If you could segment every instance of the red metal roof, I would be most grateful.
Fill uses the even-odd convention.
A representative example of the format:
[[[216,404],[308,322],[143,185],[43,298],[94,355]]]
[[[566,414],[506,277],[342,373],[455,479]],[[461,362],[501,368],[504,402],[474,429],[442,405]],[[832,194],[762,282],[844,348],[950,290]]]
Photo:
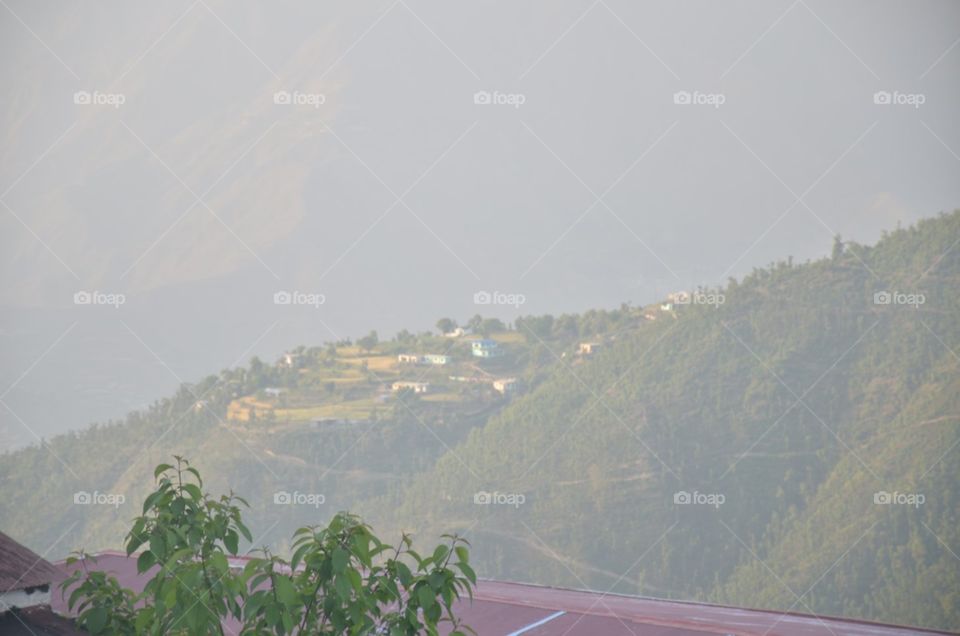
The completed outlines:
[[[59,570],[43,558],[5,534],[0,531],[0,594],[16,590],[20,590],[49,584],[58,574]]]
[[[55,614],[49,606],[36,606],[28,608],[11,610],[0,613],[0,634],[7,636],[84,636],[87,632],[80,631],[71,620]]]
[[[473,603],[466,599],[457,604],[455,614],[480,635],[515,636],[594,636],[600,634],[607,636],[699,636],[735,634],[739,636],[929,636],[943,632],[846,619],[647,598],[506,582],[481,580],[475,590]],[[136,559],[116,552],[98,554],[96,569],[110,572],[125,586],[135,590],[141,590],[148,577],[136,574]],[[66,613],[66,606],[58,590],[54,590],[52,604],[55,610]],[[225,624],[235,634],[237,625]]]
[[[20,596],[23,592],[38,594],[52,583],[62,578],[62,570],[0,531],[0,634],[8,636],[81,636],[82,632],[76,629],[72,621],[54,613],[49,605],[39,604],[23,607],[16,607],[30,597]],[[12,593],[13,598],[4,595]],[[34,598],[33,602],[40,602]]]
[[[543,619],[561,610],[564,614],[528,631],[522,632],[531,636],[556,635],[578,636],[592,634],[640,634],[656,636],[704,636],[708,634],[735,634],[745,636],[926,636],[948,633],[930,630],[823,616],[741,608],[700,603],[637,597],[496,581],[480,581],[474,598],[495,605],[508,614],[515,608],[539,608]],[[469,624],[470,609],[464,608],[459,611]],[[477,631],[484,635],[483,625],[478,623]]]

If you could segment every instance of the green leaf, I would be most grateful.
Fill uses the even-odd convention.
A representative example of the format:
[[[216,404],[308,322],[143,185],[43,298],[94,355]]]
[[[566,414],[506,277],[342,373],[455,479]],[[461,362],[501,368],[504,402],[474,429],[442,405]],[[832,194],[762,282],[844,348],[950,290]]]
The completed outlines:
[[[166,546],[164,542],[163,536],[158,534],[151,537],[150,540],[150,551],[153,552],[157,559],[163,559],[166,555]]]
[[[151,551],[147,550],[140,554],[137,560],[137,570],[138,574],[142,574],[151,568],[156,563],[156,559],[154,555]]]
[[[135,535],[131,535],[130,539],[127,544],[126,549],[126,553],[128,557],[135,552],[145,541],[143,537]]]
[[[334,572],[338,574],[343,573],[349,560],[349,553],[341,547],[336,547],[333,552],[332,559]]]
[[[200,485],[202,486],[202,480],[199,473],[195,468],[191,467],[187,467],[186,470],[194,475]]]
[[[226,533],[223,538],[224,544],[227,548],[231,555],[236,555],[238,551],[238,546],[239,538],[236,532],[231,530]]]
[[[158,499],[163,496],[164,493],[160,491],[155,491],[149,495],[144,501],[142,509],[142,514],[146,514],[148,510],[150,510]]]
[[[464,546],[455,546],[455,552],[458,558],[459,562],[463,563],[467,563],[469,560],[469,553],[468,549]]]
[[[240,521],[237,519],[236,526],[240,532],[248,542],[252,542],[252,535],[248,528]]]
[[[354,535],[353,542],[354,551],[363,565],[370,567],[371,563],[369,545],[369,540],[367,536],[359,535]]]
[[[435,597],[431,588],[427,585],[423,585],[417,589],[417,597],[421,607],[427,610],[435,604]]]
[[[211,563],[220,576],[225,576],[229,569],[229,564],[227,559],[222,552],[216,552],[211,555],[210,560]]]
[[[349,579],[354,589],[358,595],[362,593],[362,576],[358,570],[350,568],[346,572],[346,574]]]
[[[409,585],[412,579],[412,574],[408,566],[401,562],[397,561],[396,564],[397,573],[401,583],[405,588]]]
[[[175,567],[178,561],[185,560],[192,560],[193,554],[193,550],[190,548],[183,548],[168,555],[164,564],[163,565],[165,569],[169,569]]]
[[[425,618],[428,622],[428,634],[437,634],[436,629],[432,627],[436,625],[440,618],[442,612],[440,605],[435,603],[434,605],[424,610],[424,614]]]
[[[293,606],[298,603],[298,596],[295,588],[289,577],[285,575],[280,575],[275,578],[275,584],[278,598],[284,605]]]
[[[476,584],[476,575],[472,568],[468,564],[461,562],[456,564],[456,565],[463,573],[471,583]]]
[[[167,586],[166,594],[164,596],[164,604],[168,609],[174,607],[176,603],[177,589],[175,584],[172,583]]]
[[[140,634],[145,633],[149,633],[147,627],[154,618],[154,608],[147,607],[139,612],[135,621],[136,633]]]
[[[351,597],[352,586],[349,578],[343,575],[339,575],[335,577],[334,586],[338,594],[346,603]]]
[[[173,466],[169,464],[164,463],[159,465],[155,468],[154,475],[155,479],[159,477],[165,471],[173,469]]]
[[[202,493],[200,489],[197,485],[191,484],[183,484],[183,490],[190,494],[195,501],[199,501],[203,499]]]
[[[251,617],[256,615],[259,609],[267,598],[265,593],[261,592],[257,592],[247,598],[245,603],[243,605],[243,616],[248,622]]]
[[[304,555],[312,546],[308,544],[305,544],[296,549],[291,559],[290,566],[292,570],[296,570],[297,567],[302,559]]]
[[[268,625],[272,626],[276,626],[280,621],[280,608],[276,605],[269,605],[266,609],[266,616]]]
[[[75,588],[71,594],[68,601],[68,609],[72,610],[76,602],[79,598],[87,593],[86,589],[82,585]]]
[[[106,625],[108,617],[107,609],[104,607],[95,607],[84,616],[86,629],[93,634],[97,634],[101,633]]]

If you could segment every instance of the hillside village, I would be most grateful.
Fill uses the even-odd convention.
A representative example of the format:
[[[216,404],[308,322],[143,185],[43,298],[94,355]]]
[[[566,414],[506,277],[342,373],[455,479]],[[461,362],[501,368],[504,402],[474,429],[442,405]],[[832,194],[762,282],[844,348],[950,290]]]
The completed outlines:
[[[236,397],[227,407],[227,421],[245,423],[262,420],[311,423],[316,425],[372,421],[391,410],[398,400],[415,401],[423,408],[446,403],[474,403],[478,405],[506,399],[520,390],[522,383],[517,376],[523,372],[522,353],[525,348],[522,336],[516,332],[504,331],[487,337],[469,337],[461,330],[441,337],[421,336],[408,343],[394,341],[378,344],[368,349],[353,343],[343,343],[325,348],[301,349],[285,353],[276,364],[282,384],[266,387],[254,394]]]
[[[498,320],[475,317],[469,327],[458,327],[451,321],[438,333],[411,334],[403,331],[392,340],[380,342],[375,333],[363,338],[310,348],[300,347],[284,353],[268,372],[269,383],[251,394],[233,396],[226,409],[226,421],[240,426],[264,421],[317,425],[367,423],[388,415],[402,402],[405,407],[430,410],[456,406],[468,410],[502,406],[516,395],[530,389],[539,364],[530,357],[535,350],[549,349],[544,361],[555,355],[574,364],[601,351],[622,329],[666,317],[676,318],[677,310],[702,293],[675,292],[662,302],[639,308],[626,306],[612,312],[596,312],[603,318],[594,325],[570,324],[571,316],[518,319],[516,325],[506,325]]]
[[[515,376],[524,370],[517,356],[523,352],[523,337],[515,332],[505,331],[488,337],[470,337],[462,329],[442,336],[427,335],[375,344],[366,349],[362,343],[345,342],[323,348],[301,348],[285,353],[275,365],[281,383],[263,388],[254,394],[236,397],[227,407],[227,421],[244,423],[262,420],[323,424],[373,421],[391,410],[398,400],[420,403],[423,408],[450,402],[479,404],[508,398],[520,388],[520,380]]]

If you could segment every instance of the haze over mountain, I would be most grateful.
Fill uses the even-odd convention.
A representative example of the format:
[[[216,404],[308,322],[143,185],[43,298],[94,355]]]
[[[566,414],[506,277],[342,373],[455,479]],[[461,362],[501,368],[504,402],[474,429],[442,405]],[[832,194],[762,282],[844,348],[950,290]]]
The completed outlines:
[[[436,1],[286,3],[197,1],[59,6],[11,0],[0,7],[0,68],[6,88],[0,98],[0,254],[2,442],[8,449],[141,407],[180,384],[260,355],[270,360],[294,344],[431,327],[439,316],[553,314],[652,302],[673,290],[718,283],[790,254],[798,261],[824,255],[834,234],[869,244],[887,229],[954,208],[960,198],[957,176],[960,8],[954,3],[635,3],[618,1],[454,4]],[[273,304],[279,289],[322,293],[327,301],[318,309]],[[523,307],[473,305],[478,289],[524,294]],[[125,294],[120,308],[73,304],[79,290]],[[878,90],[924,96],[921,106],[873,103]],[[721,107],[673,102],[677,91],[724,96]],[[521,106],[474,103],[478,91],[522,95]],[[122,96],[122,105],[74,103],[79,91]],[[277,91],[322,96],[323,104],[276,104]]]
[[[287,537],[299,526],[326,522],[338,509],[358,511],[386,538],[457,533],[472,541],[471,562],[481,577],[867,619],[951,630],[960,628],[960,489],[960,300],[960,210],[889,233],[875,246],[836,242],[830,257],[799,265],[788,258],[728,284],[648,306],[518,318],[511,330],[495,319],[470,320],[473,336],[400,333],[392,340],[312,343],[275,362],[254,361],[184,386],[140,413],[4,455],[0,464],[0,514],[6,531],[53,558],[74,549],[117,548],[151,486],[153,466],[174,454],[187,455],[203,472],[211,492],[240,492],[250,504],[244,515],[257,545],[288,553]]]

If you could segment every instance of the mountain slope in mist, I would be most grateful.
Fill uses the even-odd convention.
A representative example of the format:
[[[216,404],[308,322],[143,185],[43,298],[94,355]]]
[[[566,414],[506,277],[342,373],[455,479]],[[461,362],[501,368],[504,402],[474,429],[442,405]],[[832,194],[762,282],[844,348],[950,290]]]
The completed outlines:
[[[480,569],[488,576],[644,594],[835,614],[954,629],[960,624],[960,570],[956,561],[960,422],[958,357],[960,329],[956,290],[960,281],[960,216],[956,213],[889,234],[876,247],[849,245],[832,258],[798,267],[784,261],[727,287],[720,308],[688,306],[673,319],[618,336],[616,344],[580,366],[557,356],[553,377],[452,450],[397,501],[377,500],[367,514],[397,508],[396,519],[428,536],[440,531],[466,531],[474,539]],[[524,495],[523,505],[474,505],[476,492]],[[676,504],[676,495],[691,492],[694,504]]]
[[[291,529],[347,508],[364,514],[384,537],[409,529],[424,537],[458,531],[472,540],[478,573],[486,577],[858,617],[951,629],[960,626],[959,521],[960,315],[956,293],[960,279],[960,211],[888,233],[875,247],[837,243],[832,257],[810,263],[779,262],[720,289],[701,289],[690,304],[524,318],[496,337],[510,340],[514,366],[526,390],[511,400],[385,402],[377,419],[326,428],[276,417],[241,424],[227,421],[230,404],[267,386],[288,386],[291,400],[334,390],[277,364],[225,370],[119,422],[64,436],[0,457],[0,513],[6,531],[36,549],[58,555],[81,546],[93,549],[120,546],[127,520],[150,485],[151,466],[179,452],[201,467],[213,491],[233,489],[251,501],[249,516],[257,541],[282,549]],[[72,504],[77,490],[126,494],[128,503],[117,508]],[[277,507],[274,492],[324,493],[322,507]],[[409,335],[375,347],[384,356],[417,342],[442,343],[442,337]],[[321,372],[342,345],[311,348]],[[383,379],[364,365],[360,388],[375,394]],[[577,356],[578,342],[596,340],[605,346],[592,356]]]

